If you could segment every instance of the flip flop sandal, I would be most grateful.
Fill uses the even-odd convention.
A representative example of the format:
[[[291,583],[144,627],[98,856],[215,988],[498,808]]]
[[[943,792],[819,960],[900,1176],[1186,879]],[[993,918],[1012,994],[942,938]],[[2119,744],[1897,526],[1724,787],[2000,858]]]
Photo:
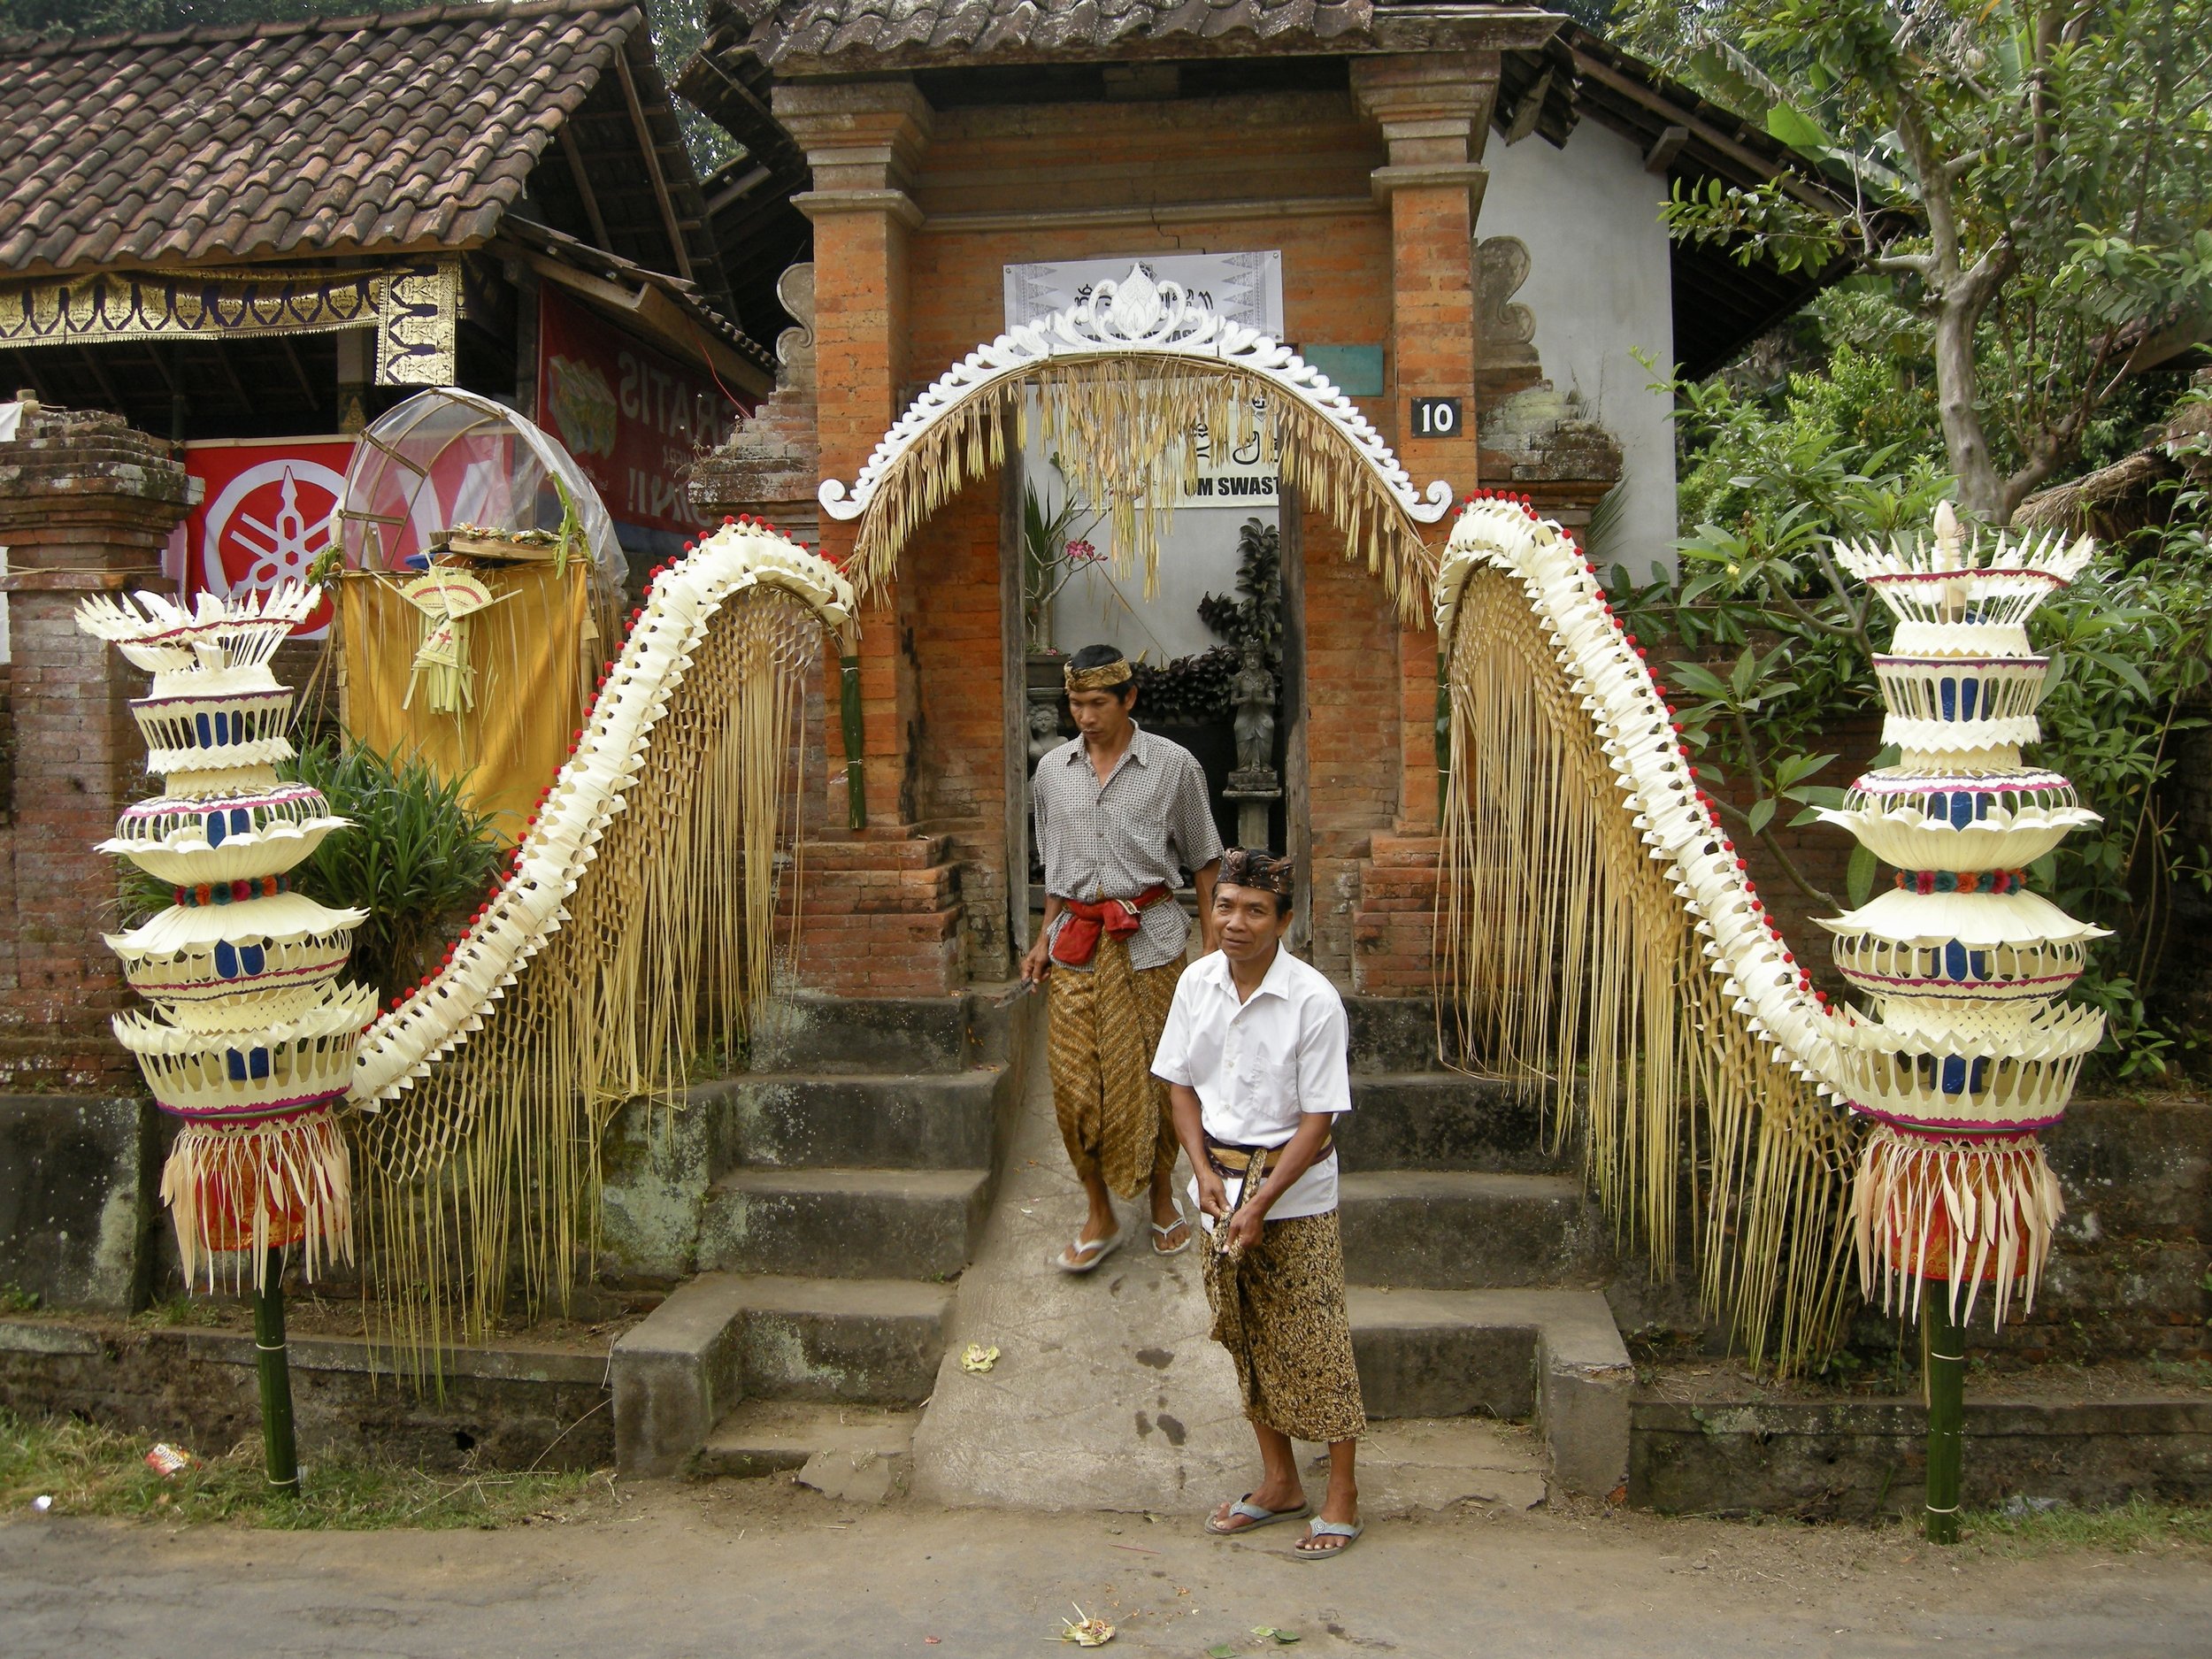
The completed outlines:
[[[1071,1261],[1066,1251],[1056,1254],[1052,1263],[1064,1272],[1072,1275],[1087,1274],[1093,1271],[1124,1241],[1125,1233],[1119,1231],[1103,1240],[1087,1241],[1082,1240],[1079,1227],[1071,1247],[1075,1259]]]
[[[1155,1254],[1163,1256],[1173,1256],[1189,1248],[1194,1237],[1194,1231],[1187,1218],[1179,1215],[1175,1222],[1168,1224],[1152,1223]],[[1179,1227],[1186,1229],[1186,1235],[1181,1243],[1164,1248],[1161,1242]]]
[[[1317,1518],[1310,1521],[1308,1538],[1294,1547],[1291,1553],[1294,1559],[1309,1562],[1330,1558],[1346,1553],[1363,1533],[1363,1525],[1357,1523],[1338,1523]],[[1322,1537],[1338,1537],[1344,1540],[1341,1544],[1318,1548],[1311,1548],[1310,1540]]]
[[[1249,1502],[1251,1494],[1248,1494],[1229,1507],[1231,1517],[1245,1517],[1248,1525],[1236,1525],[1218,1524],[1211,1514],[1205,1520],[1205,1531],[1216,1536],[1236,1536],[1280,1522],[1305,1519],[1311,1514],[1310,1502],[1302,1502],[1294,1509],[1277,1511],[1268,1510]]]

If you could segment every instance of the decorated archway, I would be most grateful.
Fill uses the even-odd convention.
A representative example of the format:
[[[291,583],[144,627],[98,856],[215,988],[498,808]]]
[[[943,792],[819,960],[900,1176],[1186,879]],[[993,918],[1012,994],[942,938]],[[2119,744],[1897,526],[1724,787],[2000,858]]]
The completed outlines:
[[[1156,280],[1134,265],[1125,278],[1100,283],[1075,306],[1011,329],[964,357],[918,396],[879,443],[850,488],[836,478],[819,485],[819,504],[833,518],[859,521],[849,572],[864,597],[887,586],[908,537],[947,498],[1009,459],[1009,430],[1034,415],[1073,486],[1110,516],[1118,568],[1143,565],[1148,589],[1156,568],[1159,528],[1171,514],[1178,488],[1197,477],[1202,442],[1247,441],[1263,423],[1275,430],[1286,478],[1305,504],[1328,515],[1344,534],[1348,551],[1381,576],[1408,621],[1424,618],[1436,561],[1422,527],[1439,522],[1454,500],[1450,484],[1437,480],[1418,494],[1405,468],[1352,400],[1286,345],[1210,311],[1174,280]]]

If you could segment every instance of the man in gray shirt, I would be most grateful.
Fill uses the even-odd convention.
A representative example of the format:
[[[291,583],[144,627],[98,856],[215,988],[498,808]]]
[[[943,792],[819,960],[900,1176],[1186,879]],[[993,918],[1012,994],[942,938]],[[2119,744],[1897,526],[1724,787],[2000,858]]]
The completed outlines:
[[[1167,1088],[1149,1070],[1186,958],[1188,924],[1173,895],[1186,869],[1194,876],[1204,950],[1212,949],[1210,902],[1221,849],[1202,767],[1186,749],[1140,729],[1132,717],[1136,699],[1133,671],[1114,647],[1093,645],[1075,654],[1064,672],[1069,706],[1081,735],[1048,752],[1039,763],[1033,787],[1036,840],[1045,867],[1045,926],[1021,964],[1025,981],[1045,981],[1049,992],[1049,1053],[1056,1114],[1071,1164],[1089,1201],[1087,1219],[1055,1262],[1066,1272],[1089,1272],[1122,1240],[1110,1194],[1130,1197],[1148,1186],[1155,1250],[1171,1256],[1187,1247],[1193,1235],[1176,1202],[1171,1178],[1178,1148]]]

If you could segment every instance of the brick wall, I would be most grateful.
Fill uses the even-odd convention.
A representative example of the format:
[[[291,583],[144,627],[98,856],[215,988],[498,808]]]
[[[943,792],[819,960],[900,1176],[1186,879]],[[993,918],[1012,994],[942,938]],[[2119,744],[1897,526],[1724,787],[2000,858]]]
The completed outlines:
[[[12,1090],[135,1087],[136,1070],[107,1028],[108,1017],[130,1002],[118,964],[99,936],[116,926],[114,862],[90,849],[111,834],[122,805],[150,787],[127,700],[144,692],[145,679],[109,646],[78,631],[73,614],[88,594],[159,583],[159,549],[186,506],[188,480],[163,443],[129,428],[116,416],[28,411],[16,442],[0,446],[0,541],[8,547],[7,600],[12,654],[14,807],[0,833],[5,911],[0,914],[0,1085]]]

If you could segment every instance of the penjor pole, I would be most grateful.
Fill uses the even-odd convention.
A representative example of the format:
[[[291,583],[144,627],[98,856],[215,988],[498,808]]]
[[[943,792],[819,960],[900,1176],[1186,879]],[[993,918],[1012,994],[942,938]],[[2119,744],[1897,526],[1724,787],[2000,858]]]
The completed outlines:
[[[88,599],[78,610],[78,625],[153,675],[150,694],[130,705],[165,792],[127,809],[100,851],[125,857],[171,887],[175,902],[127,933],[107,936],[132,985],[157,1011],[117,1014],[115,1033],[134,1055],[158,1107],[183,1122],[161,1177],[188,1285],[215,1284],[223,1256],[234,1287],[250,1277],[255,1296],[257,1359],[270,1481],[288,1492],[299,1486],[280,1286],[288,1247],[301,1245],[300,1270],[311,1279],[323,1254],[352,1257],[350,1160],[334,1114],[350,1089],[360,1035],[376,1013],[373,990],[338,984],[362,910],[332,910],[291,889],[290,872],[345,822],[313,787],[280,780],[275,768],[296,753],[287,736],[294,694],[274,680],[269,658],[317,602],[314,589],[288,582],[266,595],[222,600],[203,593],[190,610],[157,594]]]
[[[1873,1124],[1854,1187],[1853,1210],[1861,1276],[1869,1294],[1920,1323],[1928,1417],[1925,1534],[1932,1543],[1956,1542],[1962,1485],[1964,1332],[1985,1285],[1993,1325],[2002,1324],[2016,1286],[2029,1310],[2063,1202],[2035,1135],[2062,1117],[2083,1059],[2103,1036],[2102,1013],[2057,1002],[2083,970],[2088,942],[2104,934],[2025,888],[2025,871],[2075,829],[2097,821],[2062,775],[2022,765],[2020,749],[2040,737],[2035,712],[2047,687],[2048,659],[2032,653],[2026,625],[2039,604],[2081,572],[2094,551],[2089,537],[1974,544],[1946,503],[1936,511],[1933,541],[1837,547],[1839,563],[1877,591],[1896,619],[1891,650],[1873,658],[1886,710],[1883,741],[1900,749],[1900,764],[1858,778],[1840,810],[1822,810],[1896,872],[1893,888],[1841,917],[1826,919],[1839,969],[1879,1010],[1837,1022],[1838,1088]]]

